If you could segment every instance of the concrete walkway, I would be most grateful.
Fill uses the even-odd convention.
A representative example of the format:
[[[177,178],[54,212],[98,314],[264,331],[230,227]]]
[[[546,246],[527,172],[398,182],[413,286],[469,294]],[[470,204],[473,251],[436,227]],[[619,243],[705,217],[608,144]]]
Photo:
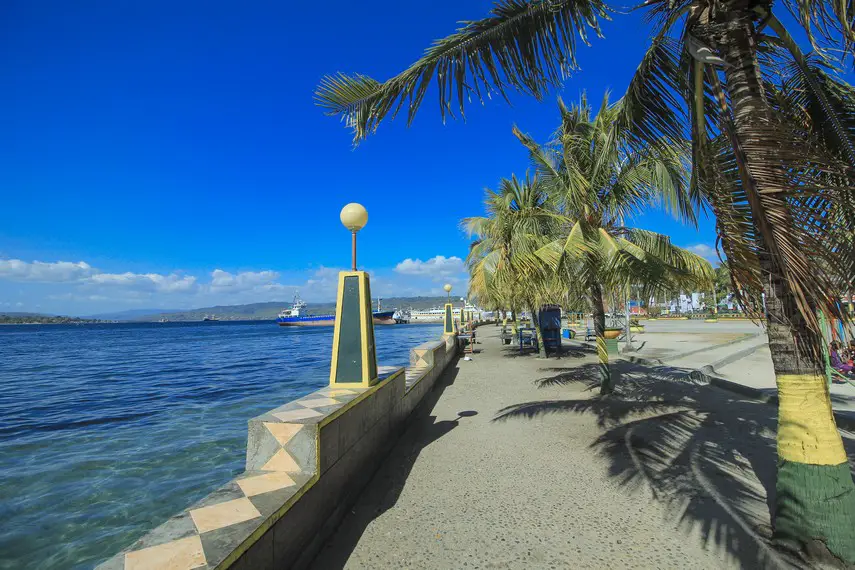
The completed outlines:
[[[788,567],[789,562],[766,545],[770,517],[766,497],[774,487],[774,408],[714,388],[687,382],[685,369],[620,362],[614,367],[622,376],[619,396],[601,401],[589,388],[596,377],[595,354],[579,346],[560,359],[540,360],[531,355],[521,357],[499,343],[496,328],[481,328],[481,352],[462,362],[438,385],[350,513],[316,559],[314,568],[671,568]]]
[[[772,394],[777,392],[774,371],[765,330],[761,327],[747,321],[728,322],[722,319],[717,323],[705,323],[701,321],[646,321],[646,332],[635,337],[634,344],[642,349],[631,355],[661,360],[670,366],[699,369],[705,366],[713,366],[713,374],[731,382]],[[833,384],[831,388],[833,409],[855,416],[855,384]]]

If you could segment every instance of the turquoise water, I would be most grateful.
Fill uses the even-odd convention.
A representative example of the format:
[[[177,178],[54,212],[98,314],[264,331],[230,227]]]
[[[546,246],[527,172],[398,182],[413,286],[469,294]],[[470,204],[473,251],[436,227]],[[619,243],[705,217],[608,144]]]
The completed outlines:
[[[190,323],[26,326],[0,326],[0,569],[91,568],[239,473],[243,469],[248,419],[327,384],[333,328],[288,328],[269,323],[211,323]],[[381,365],[407,365],[410,347],[441,336],[441,325],[376,327],[378,360]]]

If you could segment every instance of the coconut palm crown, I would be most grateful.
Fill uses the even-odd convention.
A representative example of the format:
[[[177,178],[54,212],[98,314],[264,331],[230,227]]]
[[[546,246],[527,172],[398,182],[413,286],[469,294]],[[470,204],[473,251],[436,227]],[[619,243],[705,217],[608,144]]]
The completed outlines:
[[[682,217],[694,218],[687,196],[686,172],[680,149],[661,144],[641,150],[628,144],[617,118],[623,110],[622,103],[610,105],[606,96],[595,117],[584,95],[579,104],[569,108],[559,99],[561,123],[552,141],[542,146],[515,127],[514,133],[528,150],[538,176],[552,200],[557,213],[558,229],[550,241],[536,252],[536,256],[564,276],[565,281],[585,292],[593,310],[597,346],[601,364],[601,392],[608,393],[613,389],[604,338],[605,321],[604,291],[616,289],[624,290],[634,284],[643,284],[643,294],[648,294],[657,288],[705,287],[712,279],[712,267],[708,261],[684,249],[674,246],[667,235],[627,226],[628,219],[657,200]]]

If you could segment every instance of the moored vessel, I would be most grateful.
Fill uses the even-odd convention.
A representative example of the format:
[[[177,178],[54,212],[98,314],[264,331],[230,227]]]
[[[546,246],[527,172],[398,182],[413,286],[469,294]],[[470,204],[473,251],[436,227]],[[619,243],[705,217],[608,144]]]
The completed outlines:
[[[383,311],[381,304],[382,299],[378,298],[377,305],[377,311],[373,311],[373,318],[374,324],[397,324],[398,322],[396,318],[395,319],[396,310],[387,311]]]
[[[333,326],[335,323],[335,314],[315,315],[305,314],[307,304],[299,297],[299,293],[297,293],[290,309],[283,309],[278,315],[276,321],[280,326]],[[372,313],[374,324],[389,325],[400,323],[398,310],[389,310],[385,311],[381,310],[380,302],[378,299],[378,310]]]
[[[281,326],[331,326],[335,324],[335,314],[321,315],[311,315],[303,314],[307,305],[299,296],[298,292],[294,298],[291,308],[282,310],[278,315],[276,322]]]

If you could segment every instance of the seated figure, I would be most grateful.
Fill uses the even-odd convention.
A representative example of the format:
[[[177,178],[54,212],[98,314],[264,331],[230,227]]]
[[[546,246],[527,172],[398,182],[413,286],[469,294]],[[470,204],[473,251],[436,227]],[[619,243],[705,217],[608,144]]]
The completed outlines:
[[[851,374],[855,368],[851,363],[842,361],[840,354],[840,346],[837,341],[833,341],[830,345],[829,357],[831,366],[838,371],[844,374]]]

